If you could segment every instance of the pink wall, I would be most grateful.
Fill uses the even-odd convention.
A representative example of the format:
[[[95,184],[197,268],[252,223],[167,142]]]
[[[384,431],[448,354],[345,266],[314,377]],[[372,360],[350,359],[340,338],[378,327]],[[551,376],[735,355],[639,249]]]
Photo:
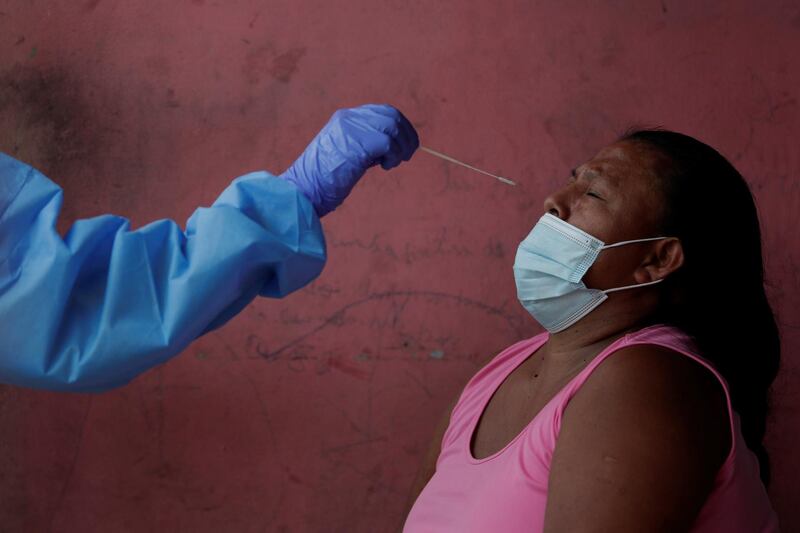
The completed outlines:
[[[761,210],[772,299],[780,317],[785,351],[768,441],[776,470],[771,494],[786,531],[800,531],[800,393],[795,381],[800,368],[800,233],[799,151],[800,9],[796,2],[613,1],[601,8],[594,2],[439,1],[136,1],[86,0],[0,3],[0,137],[7,152],[16,144],[22,157],[35,161],[65,188],[67,219],[110,211],[133,218],[137,226],[161,216],[184,220],[196,206],[210,203],[233,176],[255,169],[284,170],[337,107],[374,101],[394,103],[416,123],[424,143],[521,181],[515,190],[423,155],[391,173],[372,171],[341,210],[325,219],[331,259],[321,279],[284,301],[259,300],[221,330],[194,343],[183,355],[117,391],[95,396],[46,393],[5,387],[0,393],[0,531],[118,532],[127,531],[388,531],[401,524],[404,498],[437,417],[477,367],[501,348],[538,330],[516,302],[511,267],[516,246],[538,217],[545,193],[563,181],[569,171],[631,123],[659,124],[698,136],[726,153],[751,182]]]

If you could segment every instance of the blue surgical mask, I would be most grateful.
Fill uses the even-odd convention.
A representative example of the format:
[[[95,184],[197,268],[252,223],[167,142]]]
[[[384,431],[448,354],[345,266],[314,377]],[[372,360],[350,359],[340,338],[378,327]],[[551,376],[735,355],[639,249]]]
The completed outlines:
[[[603,250],[628,244],[665,239],[667,237],[657,237],[625,241],[607,245],[602,241],[551,214],[547,213],[539,220],[530,233],[519,245],[514,266],[515,278],[519,300],[529,313],[546,329],[553,334],[570,327],[597,307],[608,298],[608,293],[656,284],[663,280],[602,290],[588,288],[581,280]]]

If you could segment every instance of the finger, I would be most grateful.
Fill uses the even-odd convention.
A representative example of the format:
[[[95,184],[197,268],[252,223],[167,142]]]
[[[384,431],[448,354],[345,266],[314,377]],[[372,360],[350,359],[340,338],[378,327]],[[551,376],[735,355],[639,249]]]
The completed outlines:
[[[354,135],[368,152],[373,159],[382,158],[390,149],[391,145],[389,141],[396,141],[400,133],[399,128],[392,118],[367,110],[362,110],[358,115],[351,115],[351,119],[348,122],[349,128]]]
[[[346,123],[347,127],[358,134],[372,132],[378,132],[394,136],[398,135],[398,126],[393,118],[369,109],[363,108],[346,109],[339,118],[342,123]]]
[[[384,110],[374,109],[368,109],[372,114],[369,120],[373,120],[375,128],[384,133],[390,136],[398,142],[399,146],[399,152],[401,159],[406,161],[410,159],[419,144],[418,136],[416,132],[408,119],[397,110],[386,106],[385,108],[390,110],[392,113],[384,113]]]
[[[353,109],[361,109],[368,110],[372,112],[380,114],[392,119],[396,119],[399,114],[398,110],[392,106],[387,104],[366,104]]]
[[[385,170],[389,170],[399,165],[402,161],[402,148],[396,139],[391,139],[390,144],[390,148],[389,150],[380,161],[381,167]]]
[[[382,161],[384,157],[392,150],[392,145],[393,141],[392,137],[384,133],[373,130],[368,131],[364,131],[359,135],[353,137],[353,140],[356,141],[363,151],[366,157],[365,165],[370,166]]]
[[[408,119],[401,114],[401,119],[399,127],[401,133],[400,137],[402,140],[402,156],[404,161],[408,161],[419,147],[419,137],[414,127]]]
[[[382,131],[393,135],[399,142],[402,148],[402,160],[408,161],[419,146],[419,137],[414,127],[404,114],[392,106],[385,104],[365,104],[362,108],[384,116],[393,120],[396,127],[397,134],[395,136],[393,130],[385,129]]]
[[[343,115],[343,121],[353,137],[363,149],[366,157],[364,163],[369,166],[380,163],[384,169],[393,168],[403,161],[409,159],[418,146],[418,137],[410,123],[399,111],[388,106],[367,105],[352,109],[348,109]]]
[[[386,170],[396,167],[402,160],[402,149],[398,141],[391,135],[376,130],[372,130],[360,135],[356,139],[367,157],[366,166],[372,166],[379,164]]]

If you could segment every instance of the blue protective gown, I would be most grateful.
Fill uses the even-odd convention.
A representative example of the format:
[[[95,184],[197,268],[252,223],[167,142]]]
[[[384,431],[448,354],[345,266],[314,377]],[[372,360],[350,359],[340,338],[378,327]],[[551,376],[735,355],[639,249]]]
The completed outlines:
[[[281,297],[306,285],[320,273],[327,257],[321,224],[310,201],[292,184],[262,171],[236,178],[210,207],[197,209],[187,222],[185,233],[171,220],[161,220],[131,232],[128,219],[110,215],[77,221],[63,239],[55,228],[63,197],[61,189],[35,169],[0,152],[0,382],[53,390],[98,391],[125,384],[137,375],[179,353],[197,337],[225,323],[257,296]]]

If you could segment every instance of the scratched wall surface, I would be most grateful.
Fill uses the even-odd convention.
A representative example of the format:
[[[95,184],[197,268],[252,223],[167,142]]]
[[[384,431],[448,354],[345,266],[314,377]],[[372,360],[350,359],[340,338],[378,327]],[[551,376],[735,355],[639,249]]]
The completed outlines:
[[[786,531],[800,531],[800,394],[796,379],[800,366],[800,181],[798,88],[800,84],[800,6],[794,1],[496,1],[211,1],[0,1],[0,148],[38,165],[65,188],[64,229],[72,219],[111,211],[131,218],[136,226],[164,216],[184,221],[196,206],[209,204],[234,176],[256,169],[284,170],[336,108],[372,101],[394,103],[413,120],[426,144],[522,182],[515,190],[421,154],[393,172],[371,171],[344,207],[324,220],[331,259],[320,279],[286,300],[258,300],[222,329],[197,341],[179,357],[116,391],[100,395],[57,394],[3,387],[0,397],[0,531],[116,532],[133,531],[391,531],[402,523],[407,490],[442,409],[483,362],[508,344],[539,331],[516,302],[511,267],[516,246],[538,217],[545,194],[565,179],[566,173],[632,123],[659,124],[698,136],[724,152],[748,176],[761,210],[771,297],[781,321],[785,353],[768,438],[776,469],[771,494]]]

